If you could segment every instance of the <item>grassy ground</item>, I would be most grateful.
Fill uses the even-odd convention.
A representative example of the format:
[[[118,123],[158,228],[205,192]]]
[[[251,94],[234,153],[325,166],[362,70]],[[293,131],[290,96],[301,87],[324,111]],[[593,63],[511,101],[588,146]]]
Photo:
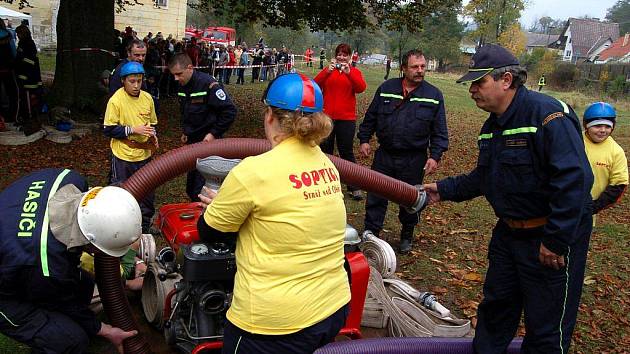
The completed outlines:
[[[416,230],[416,245],[410,255],[399,258],[398,274],[419,289],[432,291],[440,296],[440,301],[459,316],[471,318],[474,323],[476,307],[481,299],[481,287],[487,265],[486,254],[491,231],[496,219],[487,202],[482,198],[462,203],[445,203],[428,209],[422,214],[420,226]],[[630,251],[630,198],[626,195],[618,206],[600,213],[592,238],[583,298],[571,353],[625,353],[630,347],[630,307],[630,267],[626,260]],[[92,185],[105,184],[108,166],[107,159],[109,149],[107,140],[98,132],[67,145],[59,145],[43,140],[26,146],[12,147],[0,146],[0,163],[4,167],[0,174],[0,189],[21,175],[38,168],[55,166],[74,168],[87,175]],[[477,109],[468,95],[466,86],[455,84],[455,75],[429,73],[426,79],[441,89],[445,96],[450,137],[450,149],[445,155],[436,174],[426,178],[431,181],[470,170],[474,165],[477,157],[476,136],[487,114]],[[263,137],[261,113],[263,107],[260,100],[265,84],[248,84],[244,86],[229,85],[227,89],[240,109],[237,120],[228,135],[234,137]],[[160,135],[162,152],[179,146],[178,112],[175,99],[163,99],[158,131]],[[618,110],[618,126],[613,134],[628,154],[630,147],[630,100],[614,102]],[[180,177],[159,188],[157,192],[157,206],[185,200],[184,179]],[[368,91],[358,96],[359,116],[363,115],[384,73],[379,68],[362,68],[368,83]],[[588,103],[602,98],[545,90],[550,94],[572,104],[580,116]],[[400,227],[397,220],[397,207],[390,205],[385,224],[384,238],[396,246]],[[363,224],[364,203],[346,200],[349,222],[360,230]],[[26,354],[28,349],[0,337],[0,353]],[[108,352],[107,346],[100,341],[91,348],[91,352],[103,353]],[[359,163],[370,166],[371,160],[360,158]],[[307,73],[313,77],[316,72],[308,68]]]

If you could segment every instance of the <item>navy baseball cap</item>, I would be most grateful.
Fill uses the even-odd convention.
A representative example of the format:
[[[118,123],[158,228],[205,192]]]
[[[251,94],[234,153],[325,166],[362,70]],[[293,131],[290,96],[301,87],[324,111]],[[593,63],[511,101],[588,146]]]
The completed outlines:
[[[478,80],[491,72],[495,69],[513,65],[520,65],[516,57],[506,49],[498,45],[492,44],[487,44],[477,50],[477,52],[473,55],[469,65],[469,72],[456,81],[458,83],[466,83]]]

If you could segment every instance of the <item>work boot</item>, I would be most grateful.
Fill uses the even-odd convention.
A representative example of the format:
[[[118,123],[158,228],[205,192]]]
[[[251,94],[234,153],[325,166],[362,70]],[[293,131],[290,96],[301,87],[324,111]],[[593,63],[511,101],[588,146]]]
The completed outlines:
[[[401,232],[400,244],[399,251],[400,254],[407,254],[411,251],[413,244],[413,239],[414,227],[412,224],[411,226],[403,225]]]

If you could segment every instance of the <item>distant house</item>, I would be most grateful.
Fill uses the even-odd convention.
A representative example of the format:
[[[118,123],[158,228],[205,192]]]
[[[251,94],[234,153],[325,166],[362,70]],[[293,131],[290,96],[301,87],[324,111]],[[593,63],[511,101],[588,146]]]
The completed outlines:
[[[21,12],[32,16],[31,30],[33,39],[39,48],[56,47],[56,40],[57,36],[56,29],[57,16],[60,0],[29,0],[29,6],[21,9],[19,6],[20,0],[11,3],[1,2],[2,6],[12,10]],[[11,23],[12,27],[15,28],[21,23]]]
[[[623,37],[619,37],[611,46],[604,50],[595,58],[594,63],[604,63],[613,62],[626,63],[630,63],[630,33],[626,33]]]
[[[462,66],[468,67],[469,64],[472,57],[476,52],[477,44],[468,40],[464,39],[462,39],[459,46],[460,52],[461,54],[460,59],[458,64]]]
[[[165,37],[170,33],[175,38],[183,38],[186,22],[187,0],[146,0],[140,2],[144,5],[125,6],[124,11],[115,14],[114,27],[123,31],[127,26],[131,26],[137,32],[140,40],[150,32],[154,34],[161,31]],[[29,6],[19,10],[19,0],[9,3],[1,2],[4,7],[27,14],[32,16],[33,38],[39,48],[46,47],[56,47],[57,38],[56,25],[60,0],[29,0]],[[14,28],[20,23],[11,23]]]
[[[124,11],[115,14],[115,28],[123,31],[125,27],[130,26],[137,32],[138,38],[143,39],[150,31],[154,35],[158,32],[162,32],[165,38],[170,34],[175,38],[183,38],[186,24],[187,0],[158,0],[146,1],[140,1],[144,5],[126,6]]]
[[[619,23],[612,23],[602,22],[597,19],[585,19],[569,18],[566,23],[562,33],[559,37],[558,41],[550,46],[557,48],[562,50],[562,59],[565,61],[570,61],[575,63],[585,61],[593,58],[611,45],[613,41],[619,37]]]
[[[527,53],[531,54],[533,50],[537,48],[541,48],[545,49],[549,47],[549,45],[553,44],[558,41],[559,35],[555,34],[545,34],[529,32],[526,32],[527,43],[526,44],[526,49]]]

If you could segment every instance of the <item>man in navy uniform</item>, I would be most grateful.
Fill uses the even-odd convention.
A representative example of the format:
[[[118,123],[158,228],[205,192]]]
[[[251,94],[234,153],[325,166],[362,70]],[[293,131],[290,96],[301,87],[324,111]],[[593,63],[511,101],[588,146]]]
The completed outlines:
[[[169,63],[169,69],[179,84],[178,94],[182,118],[183,133],[181,137],[182,143],[191,144],[203,141],[208,142],[222,137],[234,121],[237,111],[235,106],[219,82],[213,77],[203,72],[194,69],[190,57],[184,53],[180,53],[173,56]],[[205,182],[203,177],[198,171],[194,170],[187,174],[186,192],[192,201],[199,201],[199,194]]]
[[[118,187],[96,187],[88,190],[86,179],[73,170],[52,168],[37,171],[17,180],[0,193],[0,301],[0,333],[29,346],[37,353],[83,353],[87,351],[90,337],[98,335],[107,339],[121,352],[123,340],[136,334],[136,331],[127,332],[99,321],[89,307],[95,284],[88,273],[79,268],[81,254],[84,250],[101,251],[111,256],[119,257],[125,254],[131,244],[141,235],[141,216],[138,204],[130,193]]]
[[[426,69],[426,60],[422,52],[416,49],[408,51],[402,58],[402,69],[404,77],[387,80],[378,88],[361,124],[357,136],[360,142],[360,153],[366,157],[370,157],[371,149],[369,142],[373,134],[377,135],[379,146],[373,159],[372,169],[392,177],[413,185],[422,184],[424,176],[433,173],[437,168],[442,155],[448,149],[448,133],[446,121],[444,99],[440,90],[424,80]],[[388,200],[373,193],[368,193],[366,204],[365,228],[378,237],[383,225],[388,204]],[[409,213],[401,206],[398,217],[402,225],[400,237],[400,254],[408,253],[412,248],[414,229],[419,220],[418,213]]]
[[[442,200],[463,201],[484,195],[499,219],[493,231],[488,253],[489,265],[484,286],[484,297],[478,308],[478,319],[474,341],[475,352],[485,354],[504,353],[516,331],[523,311],[525,319],[526,333],[522,347],[523,353],[567,353],[576,321],[592,224],[592,203],[590,193],[593,178],[582,140],[579,119],[570,107],[555,98],[526,89],[527,74],[513,55],[502,46],[487,44],[478,50],[471,60],[469,72],[456,82],[470,84],[471,97],[479,108],[491,114],[483,125],[478,139],[479,151],[477,166],[471,172],[424,185],[432,203]]]

